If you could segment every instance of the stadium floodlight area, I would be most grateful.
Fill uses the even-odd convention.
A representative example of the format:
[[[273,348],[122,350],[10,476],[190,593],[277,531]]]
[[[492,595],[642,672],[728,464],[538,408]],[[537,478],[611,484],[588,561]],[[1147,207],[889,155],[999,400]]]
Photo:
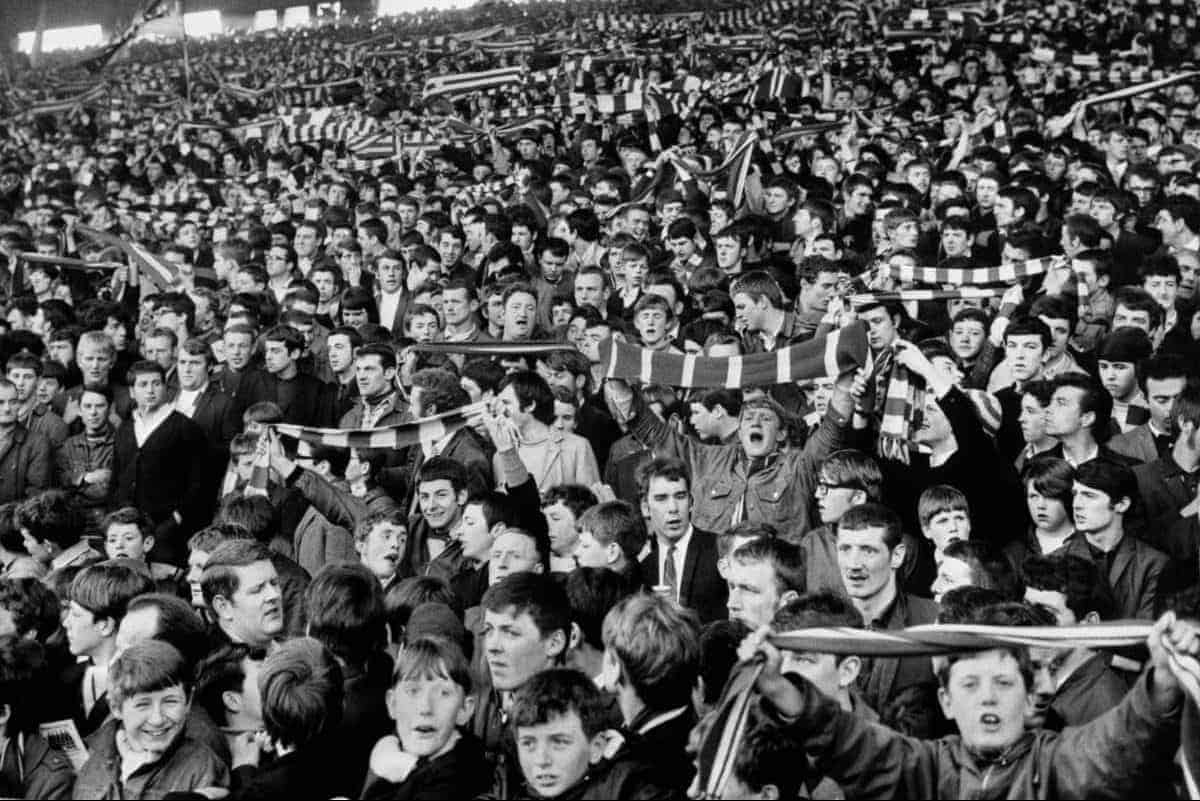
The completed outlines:
[[[273,30],[279,27],[279,12],[275,9],[263,9],[255,12],[252,25],[253,31]]]
[[[282,27],[286,29],[300,27],[308,23],[311,15],[310,8],[306,5],[288,7],[284,10]]]
[[[43,33],[42,52],[82,49],[101,46],[106,40],[102,26],[98,24],[85,25],[46,29]],[[25,31],[18,34],[18,50],[29,55],[33,50],[35,31]]]
[[[431,9],[437,10],[468,7],[474,4],[477,0],[379,0],[377,7],[377,16],[391,16]]]

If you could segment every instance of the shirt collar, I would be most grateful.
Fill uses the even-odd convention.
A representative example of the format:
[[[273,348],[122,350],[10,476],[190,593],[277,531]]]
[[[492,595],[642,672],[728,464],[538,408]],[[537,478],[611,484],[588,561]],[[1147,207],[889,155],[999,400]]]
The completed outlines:
[[[135,408],[132,413],[132,417],[136,422],[147,423],[156,423],[162,420],[173,411],[172,407],[166,404],[162,404],[153,412],[148,415]]]

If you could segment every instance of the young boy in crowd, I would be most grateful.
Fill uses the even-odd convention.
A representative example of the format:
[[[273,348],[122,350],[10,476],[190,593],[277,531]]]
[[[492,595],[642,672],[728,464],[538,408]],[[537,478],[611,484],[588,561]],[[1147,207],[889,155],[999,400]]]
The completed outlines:
[[[108,673],[113,714],[87,743],[89,757],[76,776],[73,798],[164,798],[170,793],[185,793],[202,789],[228,787],[230,778],[229,769],[207,745],[184,735],[189,713],[192,686],[191,665],[174,647],[160,640],[148,640],[131,646],[115,659]]]
[[[147,517],[134,507],[123,507],[108,514],[101,522],[101,530],[105,539],[105,553],[108,559],[129,559],[146,566],[152,580],[161,585],[179,581],[184,578],[183,571],[175,566],[148,560],[154,544],[153,526]]]
[[[1147,639],[1153,663],[1115,710],[1083,726],[1067,729],[1061,733],[1026,729],[1026,720],[1033,708],[1031,667],[1028,649],[1017,645],[951,654],[938,662],[939,702],[946,716],[957,724],[960,733],[937,740],[926,740],[901,734],[886,727],[867,723],[841,708],[806,679],[781,673],[782,653],[767,640],[771,630],[765,626],[746,639],[738,654],[745,661],[758,658],[765,663],[755,682],[765,713],[802,744],[797,754],[806,756],[811,767],[838,782],[847,798],[885,796],[960,798],[985,791],[999,798],[1073,798],[1135,795],[1160,765],[1161,753],[1173,753],[1179,744],[1179,717],[1185,696],[1170,662],[1168,647],[1193,657],[1200,651],[1200,627],[1169,614],[1159,620]],[[984,611],[971,622],[986,624],[998,621]]]
[[[550,567],[551,573],[569,573],[576,568],[575,551],[579,535],[577,525],[579,519],[585,511],[596,505],[597,499],[591,490],[580,485],[562,484],[550,488],[542,497],[542,511],[548,524],[551,547]]]
[[[610,744],[605,726],[607,702],[590,678],[572,669],[550,669],[534,675],[515,695],[510,713],[510,725],[513,730],[526,791],[530,797],[539,799],[582,798],[602,799],[632,797],[621,793],[626,772],[606,772],[598,768]]]
[[[387,699],[388,712],[396,725],[396,734],[381,739],[371,752],[369,773],[360,798],[366,799],[425,798],[471,798],[487,791],[489,774],[480,742],[467,728],[475,709],[470,667],[460,647],[449,639],[436,636],[425,636],[408,641],[399,653]]]
[[[924,490],[918,498],[918,514],[923,536],[933,545],[935,561],[940,563],[943,551],[953,541],[970,539],[971,525],[968,502],[966,496],[957,488],[947,485],[935,485]]]
[[[1146,400],[1140,388],[1138,365],[1152,355],[1153,347],[1148,336],[1140,328],[1124,327],[1115,330],[1101,341],[1096,352],[1100,381],[1112,399],[1112,426],[1115,434],[1125,433],[1149,421],[1150,416]]]

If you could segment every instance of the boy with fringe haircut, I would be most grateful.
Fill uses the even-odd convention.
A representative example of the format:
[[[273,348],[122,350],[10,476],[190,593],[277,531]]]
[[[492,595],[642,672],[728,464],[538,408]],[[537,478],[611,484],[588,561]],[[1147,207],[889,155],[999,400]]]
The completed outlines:
[[[396,733],[378,741],[371,753],[367,780],[360,797],[366,799],[385,799],[405,797],[471,798],[487,791],[489,774],[481,742],[467,728],[476,709],[470,667],[460,647],[450,639],[436,636],[424,636],[407,643],[398,656],[387,697],[388,713],[395,722]]]

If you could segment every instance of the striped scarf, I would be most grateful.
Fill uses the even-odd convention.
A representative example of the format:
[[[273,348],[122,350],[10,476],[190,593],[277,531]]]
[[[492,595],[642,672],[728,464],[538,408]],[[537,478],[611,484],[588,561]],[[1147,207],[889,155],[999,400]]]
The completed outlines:
[[[872,305],[889,302],[912,302],[959,299],[986,299],[1002,296],[1008,288],[997,288],[964,286],[956,289],[945,290],[923,289],[911,289],[888,292],[878,292],[854,294],[847,297],[851,305],[856,306]]]
[[[895,267],[886,262],[880,263],[876,268],[879,276],[889,276],[904,283],[947,284],[959,287],[976,286],[991,284],[1015,284],[1025,279],[1070,265],[1074,274],[1078,317],[1083,318],[1089,310],[1087,283],[1081,279],[1073,264],[1063,255],[1055,255],[1021,262],[1009,262],[998,266],[971,268],[909,267]],[[1006,306],[999,311],[1000,316],[1011,317],[1012,307]]]
[[[414,346],[415,351],[423,353],[458,354],[507,358],[542,355],[560,351],[572,351],[577,349],[571,343],[543,341],[511,342],[441,342],[419,343]]]
[[[444,95],[459,96],[486,89],[517,83],[524,82],[524,67],[503,67],[490,70],[431,77],[425,83],[422,95],[424,100]]]
[[[600,363],[607,362],[606,377],[687,388],[730,388],[767,386],[823,377],[834,377],[867,364],[869,359],[865,327],[858,322],[824,336],[771,352],[725,357],[708,357],[653,351],[611,338],[600,345]]]
[[[771,635],[770,642],[780,650],[890,658],[933,655],[1012,647],[1115,649],[1143,644],[1152,629],[1150,624],[1129,621],[1108,624],[1065,627],[1014,627],[952,624],[919,626],[897,631],[873,631],[849,628],[817,628]],[[762,670],[761,661],[750,661],[735,667],[718,702],[711,727],[702,735],[698,755],[698,780],[706,798],[722,798],[726,783],[733,775],[738,750],[744,738],[750,711],[757,701],[755,683]],[[1192,799],[1199,798],[1192,778],[1200,775],[1192,766],[1200,766],[1200,740],[1186,736],[1195,733],[1195,704],[1194,700],[1185,705],[1184,764]],[[1200,668],[1189,657],[1178,657],[1177,662],[1192,662],[1191,676],[1200,675]],[[1200,700],[1200,682],[1193,682],[1196,688],[1192,698]]]
[[[893,351],[886,384],[882,401],[882,412],[878,442],[878,451],[881,457],[909,464],[911,449],[916,446],[911,439],[920,429],[924,414],[925,392],[925,381],[920,377],[913,374],[895,358]]]
[[[315,445],[363,450],[398,450],[415,445],[430,448],[463,427],[471,416],[484,410],[483,403],[475,403],[444,413],[404,423],[379,428],[359,429],[341,429],[308,427],[283,423],[270,425],[259,439],[256,460],[246,490],[247,494],[266,494],[269,475],[269,440],[281,435],[288,436]]]

